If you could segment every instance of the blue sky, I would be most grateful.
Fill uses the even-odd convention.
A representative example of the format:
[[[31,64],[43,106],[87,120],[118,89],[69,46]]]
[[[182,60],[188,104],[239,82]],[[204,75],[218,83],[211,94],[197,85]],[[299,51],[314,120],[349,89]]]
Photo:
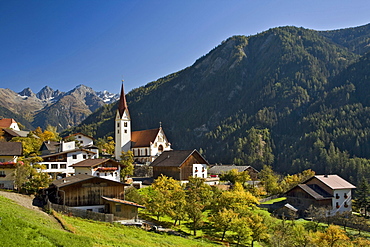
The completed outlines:
[[[62,91],[69,91],[81,83],[98,91],[107,90],[114,93],[119,93],[122,77],[124,80],[126,92],[189,66],[223,41],[234,35],[253,35],[274,27],[290,25],[318,30],[328,30],[358,26],[370,23],[370,2],[366,0],[359,1],[325,0],[259,0],[185,0],[181,1],[173,0],[72,0],[0,0],[0,88],[8,88],[18,92],[29,86],[35,93],[46,85]]]

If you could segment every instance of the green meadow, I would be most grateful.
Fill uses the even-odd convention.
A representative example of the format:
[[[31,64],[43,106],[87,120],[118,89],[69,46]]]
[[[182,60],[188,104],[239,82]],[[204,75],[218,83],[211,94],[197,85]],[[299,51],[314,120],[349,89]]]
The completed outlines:
[[[45,213],[25,208],[4,197],[0,196],[0,246],[42,246],[44,247],[51,246],[128,246],[132,247],[139,246],[153,247],[162,246],[221,246],[216,244],[210,243],[204,239],[191,239],[164,234],[151,232],[147,232],[139,228],[122,226],[118,224],[113,224],[88,220],[53,213],[60,220],[58,221]]]

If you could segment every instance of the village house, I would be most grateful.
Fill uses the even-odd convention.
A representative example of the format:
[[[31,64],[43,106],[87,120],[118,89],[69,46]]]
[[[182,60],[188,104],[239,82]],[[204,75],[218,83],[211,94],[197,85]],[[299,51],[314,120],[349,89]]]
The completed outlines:
[[[10,118],[3,118],[1,119],[0,120],[0,128],[4,129],[9,128],[7,129],[12,129],[18,131],[20,131],[19,125],[18,124],[14,119]]]
[[[74,133],[76,134],[72,134],[62,139],[66,140],[73,139],[74,139],[77,144],[77,147],[85,149],[96,153],[96,157],[99,157],[99,149],[98,147],[94,145],[94,138],[89,136],[82,133]]]
[[[122,219],[137,219],[138,215],[138,208],[144,208],[142,205],[127,201],[124,198],[124,187],[130,185],[123,183],[99,177],[82,174],[76,175],[53,181],[49,187],[44,191],[50,201],[50,202],[74,208],[96,212],[105,213],[110,213]]]
[[[74,141],[68,142],[53,142],[49,141],[43,143],[40,149],[42,153],[41,158],[43,158],[43,162],[38,163],[43,165],[47,168],[43,170],[43,172],[64,177],[72,175],[75,173],[74,169],[72,165],[77,163],[86,159],[98,158],[97,153],[93,151],[87,149],[81,148],[76,148]]]
[[[328,209],[328,215],[334,215],[339,213],[352,211],[352,189],[355,189],[356,187],[337,175],[316,175],[306,181],[302,184],[296,186],[287,192],[286,191],[287,202],[299,210],[299,214],[303,215],[310,205],[317,207],[323,207]]]
[[[95,159],[88,159],[84,160],[70,166],[75,169],[75,175],[82,174],[84,174],[103,178],[119,182],[121,181],[120,175],[121,169],[122,164],[116,161],[109,159],[104,159],[99,158]]]
[[[169,151],[164,151],[151,165],[153,168],[153,175],[154,179],[158,178],[159,176],[164,175],[172,178],[178,180],[188,180],[189,177],[194,177],[207,178],[207,167],[209,164],[197,150],[173,150]]]
[[[0,188],[13,189],[14,189],[14,177],[13,175],[16,168],[16,165],[18,157],[22,155],[22,143],[18,142],[0,142]]]

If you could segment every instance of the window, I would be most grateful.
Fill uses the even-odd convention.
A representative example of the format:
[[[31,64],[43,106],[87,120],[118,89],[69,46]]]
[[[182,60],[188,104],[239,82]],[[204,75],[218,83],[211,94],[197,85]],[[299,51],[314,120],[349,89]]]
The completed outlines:
[[[51,169],[58,169],[58,164],[51,164]]]
[[[0,183],[0,188],[4,188],[5,186],[5,184],[4,183]]]
[[[158,150],[158,152],[163,152],[163,146],[161,145],[159,145]]]
[[[338,202],[336,202],[336,208],[339,208],[340,207]]]
[[[5,171],[0,171],[0,177],[5,177],[6,176]]]
[[[124,133],[127,133],[127,130],[125,128]]]
[[[84,154],[83,157],[83,159],[86,159],[87,156]]]
[[[124,122],[124,127],[127,127],[127,122]]]
[[[340,197],[338,193],[336,193],[336,199],[339,199]]]
[[[120,126],[120,124],[118,122],[117,125],[118,129]]]
[[[49,170],[49,164],[44,164],[47,170],[48,168]]]
[[[344,198],[347,199],[348,197],[347,193],[344,193]]]
[[[72,155],[73,160],[74,159],[77,159],[77,155]]]
[[[5,159],[0,159],[0,162],[5,162]]]
[[[83,141],[80,141],[80,144],[83,144]]]
[[[114,205],[116,206],[116,210],[114,211],[118,212],[121,212],[121,205],[119,204]]]
[[[60,164],[60,169],[66,169],[66,164]]]

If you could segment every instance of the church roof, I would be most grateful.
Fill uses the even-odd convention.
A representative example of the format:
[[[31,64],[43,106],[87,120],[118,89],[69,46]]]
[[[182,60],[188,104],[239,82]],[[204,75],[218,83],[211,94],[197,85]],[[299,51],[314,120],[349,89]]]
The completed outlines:
[[[155,159],[151,165],[152,166],[157,166],[161,167],[165,166],[167,167],[171,167],[175,166],[176,167],[180,167],[188,158],[189,157],[193,155],[196,159],[198,163],[205,164],[209,165],[209,163],[200,155],[198,151],[194,149],[195,150],[176,150],[164,151],[159,157]]]
[[[148,147],[150,144],[151,141],[153,144],[160,130],[160,128],[156,128],[156,129],[145,130],[137,131],[132,132],[131,135],[132,146],[133,148],[142,147]]]
[[[125,95],[124,90],[123,84],[122,83],[121,90],[120,98],[119,102],[118,107],[119,116],[122,118],[124,112],[127,111],[128,116],[129,115],[128,108]]]

